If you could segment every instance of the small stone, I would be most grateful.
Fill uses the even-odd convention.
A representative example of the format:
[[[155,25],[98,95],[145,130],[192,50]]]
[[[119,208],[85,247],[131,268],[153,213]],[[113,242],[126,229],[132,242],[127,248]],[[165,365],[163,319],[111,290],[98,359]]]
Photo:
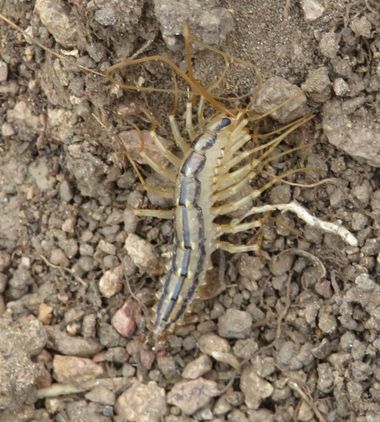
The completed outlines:
[[[224,315],[219,318],[218,323],[218,334],[222,337],[234,339],[239,338],[246,338],[250,333],[253,321],[252,322],[252,317],[248,312],[235,309],[228,309]]]
[[[230,352],[231,348],[228,341],[212,333],[208,333],[203,335],[199,338],[198,343],[200,349],[203,353],[211,356],[215,352]]]
[[[288,123],[306,114],[309,110],[306,104],[307,100],[305,95],[299,87],[289,82],[285,79],[281,77],[274,77],[265,81],[252,103],[252,109],[259,114],[264,114],[280,106],[277,110],[270,113],[270,116],[281,123]]]
[[[2,125],[1,129],[1,133],[4,138],[10,137],[14,135],[15,133],[15,131],[13,127],[10,123],[6,122],[5,121]]]
[[[7,253],[4,251],[0,251],[0,272],[4,272],[9,266],[11,262],[11,256]]]
[[[63,267],[68,267],[70,264],[70,262],[66,256],[62,249],[56,248],[52,250],[50,254],[50,262],[55,265],[57,265]]]
[[[366,16],[360,16],[362,17],[357,17],[353,19],[350,25],[350,27],[357,36],[361,36],[367,38],[371,38],[371,32],[372,26],[371,28],[371,23]]]
[[[258,350],[258,345],[256,341],[252,338],[242,340],[238,340],[233,347],[233,351],[235,356],[240,359],[245,360],[247,360],[253,357],[254,353]]]
[[[336,78],[333,83],[333,89],[335,93],[338,97],[341,97],[347,94],[350,90],[348,83],[342,78],[340,77],[338,78]]]
[[[94,17],[96,21],[100,24],[105,27],[114,25],[117,21],[117,15],[115,11],[112,7],[108,6],[98,9],[95,13]]]
[[[208,372],[212,369],[212,362],[210,358],[206,355],[202,355],[198,358],[188,363],[185,367],[182,373],[183,378],[188,379],[195,379],[200,377]]]
[[[67,218],[63,223],[61,227],[64,232],[72,234],[74,233],[75,221],[75,219],[71,218]]]
[[[364,215],[360,213],[356,212],[353,212],[352,215],[352,229],[356,231],[360,231],[360,230],[364,229],[368,222],[368,218]]]
[[[59,191],[61,200],[67,203],[71,201],[73,197],[73,193],[70,184],[66,181],[68,180],[63,180],[60,185],[59,187]]]
[[[136,316],[140,313],[141,309],[139,304],[130,300],[129,299],[120,309],[116,311],[112,318],[111,323],[117,332],[122,336],[127,338],[133,335],[136,331],[137,327],[136,320]]]
[[[76,25],[76,20],[70,17],[68,8],[64,1],[60,0],[36,0],[35,8],[43,24],[53,36],[58,43],[67,48],[73,47],[77,47],[78,43],[79,33],[78,29]]]
[[[92,357],[102,349],[101,344],[97,340],[89,338],[85,338],[77,336],[74,337],[62,331],[59,326],[46,326],[45,328],[48,334],[49,338],[49,347],[52,349],[64,354],[85,357]]]
[[[6,63],[4,61],[0,60],[0,82],[5,82],[8,78],[8,67]]]
[[[361,273],[363,274],[358,275],[355,280],[355,283],[360,290],[364,292],[373,292],[376,288],[377,285],[370,275],[366,273]]]
[[[331,334],[336,330],[337,326],[337,322],[335,316],[324,309],[322,308],[319,313],[319,319],[318,326],[323,332],[327,334]]]
[[[38,316],[38,320],[44,324],[44,325],[49,324],[50,320],[51,321],[53,314],[53,307],[44,303],[41,303],[39,307]]]
[[[112,406],[115,404],[115,393],[111,391],[107,388],[103,386],[100,385],[95,387],[85,395],[86,399],[94,402]]]
[[[298,421],[302,422],[306,422],[313,421],[314,416],[314,412],[312,408],[304,401],[302,401],[298,409],[297,418]]]
[[[104,253],[110,255],[115,255],[116,253],[116,247],[112,244],[102,239],[101,239],[98,244],[98,249]]]
[[[122,265],[119,266],[105,272],[99,281],[99,291],[104,297],[109,298],[113,296],[121,291],[123,287],[123,279],[124,269]]]
[[[262,275],[262,270],[265,265],[262,259],[258,257],[250,256],[245,254],[240,257],[238,266],[238,270],[240,275],[245,278],[256,281],[261,279]]]
[[[291,200],[291,190],[289,185],[285,184],[281,184],[277,186],[276,186],[270,190],[269,195],[271,204],[280,204],[289,203]]]
[[[241,377],[240,384],[240,388],[244,395],[244,399],[245,403],[249,409],[258,409],[262,401],[267,398],[271,396],[274,390],[273,386],[268,382],[262,378],[258,376],[254,367],[250,366],[243,370]]]
[[[175,360],[173,356],[161,356],[157,358],[157,366],[166,379],[173,379],[177,374],[177,368]]]
[[[134,233],[136,230],[138,219],[134,212],[127,208],[124,211],[123,217],[124,225],[124,231],[129,234],[130,233]]]
[[[191,415],[201,408],[207,405],[213,397],[220,395],[216,382],[200,378],[198,379],[189,381],[183,381],[175,384],[169,393],[167,399],[168,403],[179,407],[184,414]]]
[[[151,244],[145,240],[134,234],[130,233],[127,238],[125,242],[125,248],[130,257],[136,266],[145,271],[152,276],[156,276],[161,274],[161,267],[153,248]]]
[[[97,378],[103,374],[103,368],[99,365],[95,364],[92,360],[85,358],[81,358],[73,356],[64,356],[56,354],[53,359],[53,370],[55,379],[60,383],[69,384],[74,384],[78,385]]]
[[[146,422],[160,422],[166,414],[167,408],[165,400],[165,390],[157,386],[155,382],[152,381],[147,384],[136,382],[117,399],[116,408],[117,415],[119,416],[120,420],[133,422],[137,421]]]
[[[334,384],[334,380],[333,371],[331,365],[328,363],[322,363],[317,366],[318,375],[318,382],[317,386],[320,391],[324,393],[329,393],[331,390]]]
[[[329,78],[328,71],[327,67],[323,66],[322,67],[309,71],[306,81],[300,86],[308,95],[312,100],[319,103],[323,103],[329,99],[331,95],[331,83]],[[278,185],[281,186],[286,186],[290,189],[289,185]]]
[[[305,20],[308,21],[312,21],[317,19],[323,15],[325,8],[321,5],[319,1],[315,0],[302,0],[302,6],[305,16]]]
[[[339,35],[332,31],[323,34],[319,45],[321,52],[324,56],[329,58],[331,59],[335,58],[339,49]]]

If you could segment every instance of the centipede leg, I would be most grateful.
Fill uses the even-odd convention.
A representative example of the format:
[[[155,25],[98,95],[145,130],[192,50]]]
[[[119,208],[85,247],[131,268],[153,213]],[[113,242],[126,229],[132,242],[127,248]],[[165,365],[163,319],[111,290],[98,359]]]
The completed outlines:
[[[169,121],[172,133],[177,146],[181,149],[182,153],[185,154],[189,151],[190,147],[184,140],[179,131],[177,123],[173,114],[169,116]]]
[[[134,208],[136,209],[132,209],[133,213],[138,216],[151,217],[163,219],[173,219],[174,217],[174,211],[172,210],[151,209],[140,209]]]
[[[178,169],[179,168],[181,163],[181,159],[174,154],[166,148],[163,144],[155,131],[151,131],[150,134],[161,153],[167,158],[170,163]]]
[[[222,241],[218,241],[217,244],[217,248],[228,252],[233,254],[236,253],[251,252],[249,251],[257,252],[260,250],[260,246],[258,243],[256,244],[240,245],[236,245],[228,242]]]
[[[176,179],[176,172],[162,166],[148,156],[145,152],[146,151],[141,151],[140,155],[144,160],[154,171],[160,175],[164,176],[166,179],[174,183]]]
[[[192,117],[192,104],[191,102],[187,102],[186,105],[185,118],[185,122],[186,130],[190,139],[193,140],[195,137],[195,132],[193,126]]]
[[[274,178],[259,189],[254,190],[254,191],[240,199],[236,201],[232,204],[225,204],[217,206],[211,208],[211,211],[216,215],[223,215],[228,214],[239,209],[240,209],[252,200],[256,199],[258,197],[264,192],[283,179],[289,176],[300,172],[304,172],[304,169],[294,169],[296,170],[291,170],[287,172],[280,176]]]
[[[197,112],[198,123],[201,130],[202,132],[206,124],[204,116],[205,98],[202,96],[200,96]]]
[[[221,236],[225,234],[233,234],[249,230],[251,229],[260,227],[262,225],[261,221],[257,220],[256,220],[245,223],[235,224],[236,223],[224,224],[217,224],[216,230],[218,236]]]

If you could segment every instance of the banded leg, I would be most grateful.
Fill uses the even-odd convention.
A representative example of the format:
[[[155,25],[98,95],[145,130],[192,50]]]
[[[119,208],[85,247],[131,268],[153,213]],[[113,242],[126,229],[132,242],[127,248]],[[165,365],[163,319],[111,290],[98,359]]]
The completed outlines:
[[[186,105],[185,118],[185,122],[186,130],[188,134],[190,140],[193,140],[195,137],[195,132],[193,126],[192,117],[192,104],[191,102],[187,102]]]
[[[160,165],[149,157],[145,152],[146,151],[141,151],[140,155],[145,161],[154,171],[160,175],[164,176],[165,178],[174,183],[176,179],[176,172],[175,172]]]
[[[155,131],[150,131],[150,136],[151,136],[162,155],[167,158],[170,163],[178,169],[179,169],[182,160],[165,147],[163,144]]]
[[[222,241],[218,241],[216,244],[217,248],[228,252],[233,254],[234,253],[240,253],[254,251],[252,252],[257,252],[260,250],[260,246],[258,243],[254,244],[242,245],[236,245],[228,242]]]
[[[252,229],[252,228],[256,228],[261,227],[262,224],[261,221],[256,220],[254,221],[249,221],[251,222],[237,224],[232,222],[228,224],[217,224],[216,227],[217,236],[219,237],[225,234],[234,234]]]
[[[163,219],[174,219],[174,210],[170,210],[152,209],[140,209],[134,208],[136,209],[132,209],[133,213],[137,216],[151,217]]]
[[[184,140],[181,135],[176,121],[174,115],[170,115],[169,117],[169,121],[172,133],[177,146],[182,150],[183,154],[185,154],[189,151],[190,147]]]
[[[216,215],[223,215],[228,214],[241,208],[251,201],[257,198],[264,192],[283,179],[291,175],[304,171],[303,169],[294,169],[296,170],[291,170],[287,172],[280,176],[274,178],[274,179],[267,183],[259,189],[254,190],[254,191],[232,204],[225,204],[217,206],[211,208],[211,211]],[[232,193],[237,193],[237,190]]]

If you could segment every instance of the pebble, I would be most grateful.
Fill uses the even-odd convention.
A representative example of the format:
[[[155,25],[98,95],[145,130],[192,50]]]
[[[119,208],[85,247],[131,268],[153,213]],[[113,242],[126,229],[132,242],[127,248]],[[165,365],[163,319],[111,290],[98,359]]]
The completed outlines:
[[[317,388],[322,392],[325,393],[329,393],[331,390],[334,384],[334,380],[333,369],[329,363],[320,363],[317,368],[318,376]]]
[[[4,61],[0,60],[0,82],[5,82],[8,78],[8,65]]]
[[[112,406],[115,404],[115,393],[103,386],[100,385],[95,387],[85,395],[86,399],[94,402]]]
[[[302,6],[306,21],[313,21],[317,19],[322,16],[325,10],[325,8],[319,1],[315,0],[302,0]]]
[[[103,297],[109,298],[120,292],[122,290],[124,282],[123,278],[124,270],[123,265],[119,265],[113,269],[105,272],[99,281],[99,290]]]
[[[52,318],[54,309],[50,305],[43,303],[42,302],[39,306],[38,315],[38,320],[45,325],[49,324]]]
[[[161,356],[157,357],[157,366],[158,368],[166,379],[173,379],[177,374],[177,369],[176,362],[174,356]]]
[[[59,352],[63,354],[68,355],[84,357],[92,357],[102,349],[102,345],[95,339],[76,336],[74,337],[62,331],[58,325],[56,326],[49,326],[45,327],[48,334],[50,348]]]
[[[289,82],[285,79],[281,77],[273,77],[264,82],[261,88],[252,102],[252,108],[256,113],[264,114],[284,103],[279,109],[270,113],[270,116],[281,123],[288,123],[306,114],[309,110],[307,106],[307,100],[305,95],[299,87]]]
[[[241,256],[238,265],[238,270],[240,275],[245,278],[256,281],[261,279],[262,275],[262,269],[266,266],[261,258],[245,254]]]
[[[352,215],[352,221],[351,225],[353,230],[356,231],[357,231],[361,230],[365,228],[368,222],[368,218],[364,215],[360,213],[356,212],[353,212]]]
[[[242,338],[246,338],[250,333],[253,322],[252,317],[248,312],[235,309],[228,309],[218,320],[218,333],[221,337],[233,339]]]
[[[183,370],[182,377],[186,379],[195,379],[201,377],[212,369],[212,362],[208,355],[202,355],[194,360],[188,363]]]
[[[147,385],[137,381],[128,389],[118,397],[116,405],[116,412],[121,421],[129,421],[133,422],[137,421],[146,422],[160,422],[166,414],[167,408],[165,398],[165,390],[157,386],[156,382],[150,381]]]
[[[330,143],[355,158],[363,159],[370,165],[376,167],[380,167],[380,123],[377,122],[371,112],[363,108],[360,103],[361,99],[357,97],[353,103],[351,99],[344,100],[332,99],[324,104],[322,113],[323,115],[322,124],[323,130]]]
[[[6,270],[9,266],[11,262],[11,256],[7,253],[3,251],[0,251],[0,272],[2,272]]]
[[[330,98],[331,94],[331,83],[329,78],[328,69],[325,65],[316,69],[309,71],[306,81],[300,86],[306,94],[314,101],[318,103],[324,103]],[[283,185],[288,186],[289,190],[291,188],[287,185]]]
[[[167,400],[169,404],[179,407],[184,414],[191,415],[201,408],[207,405],[211,401],[212,397],[218,396],[220,392],[215,381],[207,380],[203,378],[197,378],[199,379],[188,381],[183,381],[176,383],[168,394]]]
[[[104,253],[110,255],[115,255],[116,253],[116,247],[112,244],[102,239],[101,239],[98,244],[98,249]]]
[[[71,187],[68,181],[67,180],[63,180],[60,184],[59,187],[59,191],[60,197],[62,201],[67,203],[71,201],[73,197],[73,192]]]
[[[111,323],[115,330],[122,336],[126,338],[133,336],[136,331],[137,327],[136,320],[136,316],[140,311],[140,305],[135,302],[128,300],[121,308],[116,311],[111,320]]]
[[[224,41],[228,33],[232,31],[233,27],[233,18],[230,10],[222,7],[215,7],[216,2],[210,2],[188,1],[185,8],[184,3],[180,0],[155,0],[155,14],[160,25],[162,36],[169,49],[175,50],[179,48],[178,35],[183,33],[184,22],[188,22],[193,32],[199,36],[202,41],[208,44],[220,46]]]
[[[238,340],[233,347],[233,351],[235,356],[240,359],[245,360],[252,358],[254,354],[258,349],[258,345],[255,339],[251,338],[247,338],[249,339]]]
[[[351,22],[350,27],[356,35],[357,36],[361,36],[365,38],[371,38],[372,34],[371,28],[372,29],[371,23],[366,16],[360,16],[362,17],[357,17],[353,18]]]
[[[340,77],[338,78],[336,78],[333,82],[333,88],[334,92],[338,97],[342,97],[346,95],[350,90],[348,83],[342,78]]]
[[[124,226],[124,230],[127,234],[136,232],[135,231],[138,223],[138,219],[134,212],[127,208],[124,211],[123,218]]]
[[[106,27],[114,25],[117,21],[117,14],[114,9],[110,6],[106,6],[102,8],[97,10],[96,11],[94,17],[97,22],[101,25]]]
[[[1,133],[4,138],[10,137],[14,135],[15,134],[15,130],[11,124],[7,122],[4,122],[1,127]]]
[[[330,32],[324,33],[321,38],[319,45],[320,50],[323,55],[328,58],[333,59],[336,57],[337,53],[339,50],[339,35],[332,31]]]
[[[268,382],[262,378],[258,376],[254,367],[250,366],[243,370],[240,381],[240,388],[244,395],[244,399],[245,403],[249,409],[258,409],[262,401],[267,398],[271,396],[274,390],[273,386]]]
[[[67,267],[71,264],[69,260],[62,249],[58,248],[56,248],[51,251],[50,256],[50,262],[55,265],[57,265],[63,267]]]
[[[64,356],[56,354],[53,359],[53,368],[54,378],[59,382],[65,384],[74,384],[78,385],[97,378],[104,374],[103,368],[95,363],[90,359],[73,356]]]
[[[134,234],[130,233],[127,238],[125,242],[125,248],[130,257],[136,266],[147,273],[152,276],[156,276],[161,274],[161,267],[158,259],[151,244],[145,240]]]
[[[228,342],[228,341],[212,333],[208,333],[203,335],[199,338],[198,343],[200,349],[202,353],[212,356],[213,352],[218,352],[227,353],[231,351],[231,347]]]
[[[42,23],[53,36],[56,41],[66,48],[75,47],[78,45],[79,32],[74,19],[70,19],[67,7],[64,1],[60,0],[36,0],[35,9],[39,15]]]
[[[337,322],[335,316],[331,313],[326,311],[326,309],[322,308],[319,312],[319,319],[318,326],[323,332],[327,334],[331,334],[336,330],[337,326]]]

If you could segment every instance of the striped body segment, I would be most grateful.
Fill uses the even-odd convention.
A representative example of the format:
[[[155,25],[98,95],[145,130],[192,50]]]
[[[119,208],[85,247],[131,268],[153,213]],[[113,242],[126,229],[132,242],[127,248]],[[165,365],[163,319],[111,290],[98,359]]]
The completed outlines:
[[[221,117],[216,121],[210,124],[204,133],[195,139],[189,151],[184,157],[176,179],[175,236],[175,241],[173,254],[171,262],[163,281],[163,289],[157,307],[154,328],[155,333],[159,335],[171,328],[185,313],[197,290],[204,280],[206,272],[210,267],[210,256],[215,249],[214,216],[211,211],[212,201],[210,195],[216,164],[223,154],[224,149],[229,140],[229,133],[228,128],[231,124],[231,118]]]

